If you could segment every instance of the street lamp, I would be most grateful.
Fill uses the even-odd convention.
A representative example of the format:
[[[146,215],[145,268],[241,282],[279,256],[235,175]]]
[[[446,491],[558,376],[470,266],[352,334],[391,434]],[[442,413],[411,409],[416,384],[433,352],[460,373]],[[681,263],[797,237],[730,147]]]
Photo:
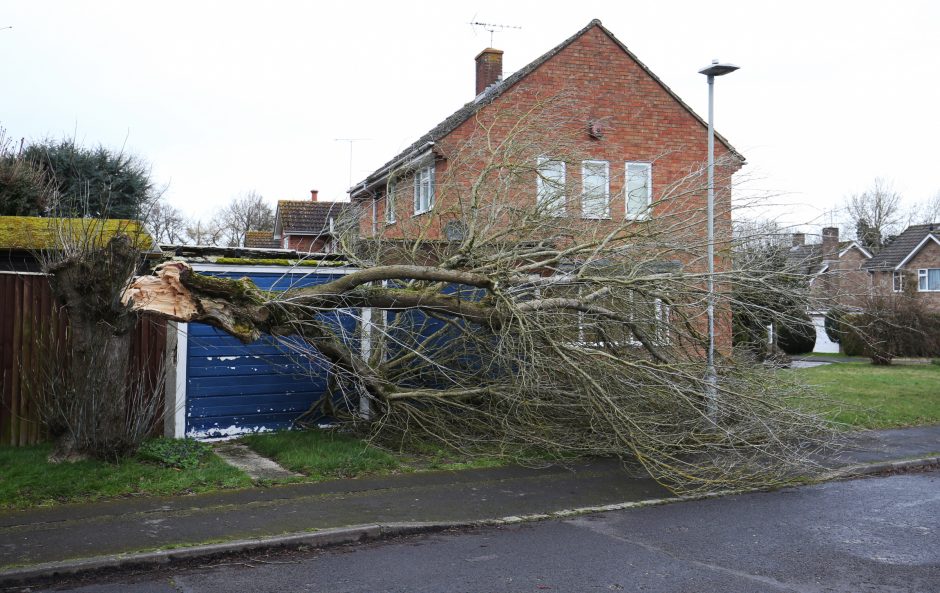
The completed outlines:
[[[713,108],[714,104],[714,81],[715,77],[731,73],[740,68],[734,64],[721,63],[716,59],[709,65],[698,72],[707,76],[708,90],[708,135],[707,224],[707,259],[708,263],[707,292],[708,347],[707,356],[706,383],[706,396],[708,417],[714,420],[717,418],[717,380],[714,361],[715,345],[714,303],[715,299],[714,282],[714,138]]]

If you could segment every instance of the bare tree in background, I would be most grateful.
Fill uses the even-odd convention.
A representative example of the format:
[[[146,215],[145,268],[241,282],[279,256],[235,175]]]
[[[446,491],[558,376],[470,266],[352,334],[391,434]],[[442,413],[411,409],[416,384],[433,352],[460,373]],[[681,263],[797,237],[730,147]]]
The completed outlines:
[[[940,190],[931,197],[925,200],[912,209],[910,224],[925,224],[940,223]]]
[[[320,403],[386,444],[430,440],[468,454],[564,457],[587,454],[614,455],[641,465],[660,482],[678,491],[709,491],[721,488],[784,483],[811,470],[815,453],[833,441],[827,422],[788,403],[790,396],[808,394],[787,375],[721,358],[717,412],[705,403],[705,252],[704,168],[659,181],[658,201],[634,218],[591,219],[582,217],[578,187],[546,173],[545,156],[573,167],[588,155],[584,140],[571,134],[587,117],[559,96],[519,113],[505,110],[476,118],[476,130],[459,145],[444,148],[449,165],[434,188],[437,202],[428,214],[400,220],[367,239],[352,231],[340,237],[339,246],[361,270],[325,284],[271,294],[247,281],[202,277],[181,261],[164,264],[155,275],[139,278],[124,296],[131,306],[180,320],[210,323],[249,343],[265,332],[279,337],[287,347],[331,362],[331,389]],[[719,191],[717,221],[721,264],[717,266],[719,329],[728,337],[735,286],[786,288],[772,277],[780,272],[757,266],[730,269],[730,198]],[[353,314],[360,322],[356,335],[347,335],[335,318]],[[732,168],[719,161],[717,186],[726,188]],[[532,197],[538,179],[557,182],[545,196]],[[407,181],[410,170],[397,172]]]
[[[182,235],[184,243],[191,245],[216,246],[221,246],[226,244],[226,234],[225,229],[221,227],[215,219],[211,219],[207,221],[200,219],[189,219],[185,223]]]
[[[181,211],[169,204],[166,200],[161,198],[152,203],[144,218],[144,223],[154,240],[159,244],[178,244],[185,241],[187,221]]]
[[[844,210],[850,224],[856,231],[856,239],[873,254],[879,252],[887,239],[902,231],[905,219],[901,194],[895,190],[890,182],[882,178],[876,178],[870,188],[863,192],[849,196],[845,201]]]
[[[248,231],[273,231],[274,225],[274,212],[272,208],[259,193],[253,190],[232,199],[229,204],[220,209],[215,218],[215,224],[222,230],[223,240],[228,246],[243,246]]]

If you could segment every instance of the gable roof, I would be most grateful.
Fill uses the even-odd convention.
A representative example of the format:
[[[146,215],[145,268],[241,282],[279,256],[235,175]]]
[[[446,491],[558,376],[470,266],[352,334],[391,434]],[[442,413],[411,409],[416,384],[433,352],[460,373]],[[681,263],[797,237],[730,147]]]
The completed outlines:
[[[299,200],[278,200],[274,236],[285,234],[320,235],[331,233],[330,219],[337,220],[352,206],[346,202],[319,202]]]
[[[438,142],[535,70],[595,27],[601,30],[653,80],[702,125],[707,127],[707,122],[703,119],[642,62],[597,19],[593,19],[589,24],[567,39],[535,60],[503,80],[493,84],[485,90],[472,101],[464,105],[363,180],[348,190],[351,197],[355,197],[382,179],[396,166],[420,156],[432,148]],[[716,132],[715,137],[735,156],[743,162],[745,158],[722,136]]]
[[[932,223],[933,224],[913,225],[908,227],[876,255],[866,262],[862,267],[868,270],[885,270],[894,269],[903,264],[931,238],[940,244],[940,223]]]
[[[787,263],[790,269],[800,274],[814,276],[827,271],[829,267],[828,260],[823,259],[822,247],[821,243],[792,246],[787,253]],[[851,248],[856,248],[867,258],[872,257],[870,253],[862,247],[855,241],[850,240],[839,242],[837,257],[842,258]]]

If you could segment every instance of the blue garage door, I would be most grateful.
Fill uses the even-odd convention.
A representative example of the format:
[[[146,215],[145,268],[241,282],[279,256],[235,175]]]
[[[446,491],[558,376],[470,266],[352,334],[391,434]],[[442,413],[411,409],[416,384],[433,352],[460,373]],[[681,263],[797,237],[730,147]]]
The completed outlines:
[[[188,327],[188,346],[186,366],[186,435],[199,438],[207,438],[288,428],[294,419],[311,407],[326,392],[329,363],[307,348],[300,347],[296,340],[264,336],[254,343],[246,345],[221,331],[204,324],[192,323]],[[278,290],[324,283],[336,278],[342,274],[299,273],[293,274],[242,272],[203,272],[199,273],[230,278],[250,277],[260,288]],[[350,340],[355,334],[359,310],[341,310],[326,318],[340,325]]]

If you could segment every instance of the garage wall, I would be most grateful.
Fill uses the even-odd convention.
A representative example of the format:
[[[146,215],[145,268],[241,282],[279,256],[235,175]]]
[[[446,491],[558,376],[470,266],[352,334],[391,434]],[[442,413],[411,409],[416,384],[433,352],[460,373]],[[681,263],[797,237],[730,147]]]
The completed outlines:
[[[307,348],[302,348],[297,340],[264,336],[254,343],[246,345],[221,331],[203,324],[193,323],[180,330],[186,332],[185,340],[180,340],[186,349],[185,366],[185,408],[185,435],[198,438],[208,438],[289,428],[294,420],[320,398],[326,392],[329,363]],[[201,265],[197,270],[201,273],[230,278],[250,277],[260,288],[277,290],[321,284],[346,274],[347,270],[330,269],[307,272],[293,268],[260,271],[249,268],[234,270],[230,268],[216,269]],[[358,310],[344,310],[330,316],[330,321],[341,325],[351,340],[355,334],[359,315]]]

